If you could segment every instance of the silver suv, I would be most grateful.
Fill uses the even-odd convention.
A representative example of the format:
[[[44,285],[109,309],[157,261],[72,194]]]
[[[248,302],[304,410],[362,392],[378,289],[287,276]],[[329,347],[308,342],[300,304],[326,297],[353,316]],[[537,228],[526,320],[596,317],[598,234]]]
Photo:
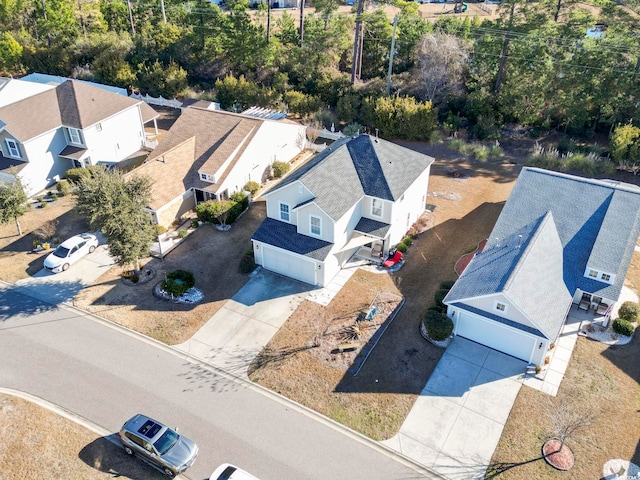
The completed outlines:
[[[135,454],[154,467],[164,472],[167,476],[172,477],[183,472],[195,462],[198,452],[198,447],[193,441],[181,435],[157,421],[141,414],[137,414],[123,425],[118,435],[127,454],[131,455]]]

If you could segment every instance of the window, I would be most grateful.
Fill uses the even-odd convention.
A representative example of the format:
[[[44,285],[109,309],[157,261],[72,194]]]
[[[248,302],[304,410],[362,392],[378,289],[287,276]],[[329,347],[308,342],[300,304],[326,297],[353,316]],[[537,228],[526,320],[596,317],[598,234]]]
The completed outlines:
[[[82,138],[80,130],[73,128],[67,128],[67,129],[69,135],[69,139],[71,143],[80,145],[84,142],[82,142]]]
[[[592,278],[597,278],[598,274],[599,273],[595,270],[591,270],[590,268],[588,275]]]
[[[319,217],[314,216],[310,216],[310,233],[313,235],[320,236],[321,234],[321,218]]]
[[[8,155],[15,158],[20,158],[20,153],[17,142],[15,140],[11,139],[6,139],[6,143],[8,150]]]
[[[496,302],[495,305],[495,310],[500,311],[498,312],[506,313],[507,307],[507,305],[501,302]]]
[[[372,205],[371,212],[372,216],[381,217],[382,217],[383,211],[383,207],[382,200],[374,198],[372,200]]]
[[[611,276],[610,274],[602,273],[601,276],[601,280],[602,280],[606,282],[610,282],[611,278]]]
[[[207,179],[207,175],[203,173],[201,173],[200,176],[201,179],[206,181]]]
[[[284,221],[289,222],[290,220],[290,215],[289,206],[288,204],[280,203],[279,207],[280,213],[280,219]]]

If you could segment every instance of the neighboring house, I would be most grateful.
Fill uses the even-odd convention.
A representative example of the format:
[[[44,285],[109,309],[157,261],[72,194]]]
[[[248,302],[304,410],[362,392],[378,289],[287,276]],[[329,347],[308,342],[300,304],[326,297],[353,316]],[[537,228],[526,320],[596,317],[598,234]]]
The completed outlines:
[[[10,104],[31,96],[54,88],[53,86],[47,85],[42,85],[12,78],[0,77],[0,107]]]
[[[56,86],[1,107],[0,108],[0,173],[8,174],[12,167],[17,170],[30,196],[58,182],[69,168],[100,164],[112,166],[141,150],[147,143],[145,136],[145,123],[154,123],[159,114],[143,102],[70,80]]]
[[[588,179],[534,168],[524,167],[502,211],[483,251],[477,253],[444,300],[448,315],[455,323],[454,333],[531,363],[541,365],[552,342],[556,343],[570,308],[575,304],[607,321],[614,304],[618,300],[640,230],[640,189],[636,186],[612,181]]]
[[[326,285],[354,254],[379,262],[392,246],[399,243],[410,227],[425,210],[429,174],[433,158],[387,141],[366,135],[338,140],[297,170],[264,195],[267,206],[267,217],[252,237],[255,261],[265,268],[313,285]]]
[[[209,200],[228,199],[233,192],[241,191],[248,181],[263,182],[270,174],[271,166],[275,160],[289,162],[302,151],[306,142],[305,127],[293,122],[258,119],[228,112],[196,107],[187,107],[150,155],[145,163],[135,170],[136,174],[148,176],[153,180],[152,203],[149,207],[156,223],[168,225],[201,202]]]
[[[35,84],[40,84],[52,87],[54,87],[67,81],[70,78],[40,73],[32,73],[20,78],[21,81],[26,81]],[[127,97],[128,95],[127,89],[95,82],[78,79],[74,79],[75,82],[83,83],[83,84],[101,89]]]

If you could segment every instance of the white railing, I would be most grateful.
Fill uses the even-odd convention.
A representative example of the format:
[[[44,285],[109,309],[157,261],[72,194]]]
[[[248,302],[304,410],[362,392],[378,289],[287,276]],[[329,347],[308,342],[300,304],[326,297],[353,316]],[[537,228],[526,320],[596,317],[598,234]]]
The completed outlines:
[[[309,142],[307,142],[306,148],[313,151],[317,153],[322,151],[327,148],[327,144],[326,143],[322,144],[316,144]]]
[[[346,136],[341,132],[333,132],[324,128],[319,132],[318,138],[324,138],[333,140],[337,140],[342,138]]]
[[[147,94],[146,95],[142,95],[138,93],[133,93],[129,96],[138,100],[141,100],[148,104],[152,105],[170,107],[177,108],[181,108],[182,102],[174,98],[173,100],[166,99],[162,96],[158,97],[152,97]]]

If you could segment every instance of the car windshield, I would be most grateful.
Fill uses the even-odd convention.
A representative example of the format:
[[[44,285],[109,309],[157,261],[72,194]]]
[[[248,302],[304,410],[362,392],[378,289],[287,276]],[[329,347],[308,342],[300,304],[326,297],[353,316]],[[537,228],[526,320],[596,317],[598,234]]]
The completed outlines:
[[[68,256],[69,250],[69,249],[64,247],[60,245],[60,246],[57,247],[53,253],[54,256],[61,258],[65,258]]]
[[[169,451],[175,444],[180,436],[176,432],[168,428],[155,443],[154,441],[154,446],[161,456],[162,455]]]

